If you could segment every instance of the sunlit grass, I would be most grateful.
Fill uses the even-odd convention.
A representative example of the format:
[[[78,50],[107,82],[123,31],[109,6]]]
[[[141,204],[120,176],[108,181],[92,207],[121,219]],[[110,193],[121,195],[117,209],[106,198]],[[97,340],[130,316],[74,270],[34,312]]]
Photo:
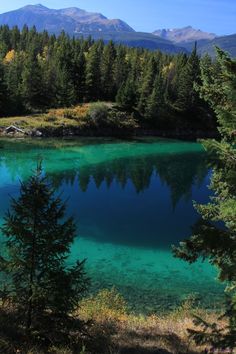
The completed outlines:
[[[14,125],[20,128],[25,129],[31,129],[35,128],[37,129],[50,127],[69,126],[82,126],[86,123],[86,119],[90,104],[84,104],[70,108],[50,109],[48,112],[40,114],[36,114],[24,116],[10,117],[0,118],[0,127],[7,127],[11,125]]]

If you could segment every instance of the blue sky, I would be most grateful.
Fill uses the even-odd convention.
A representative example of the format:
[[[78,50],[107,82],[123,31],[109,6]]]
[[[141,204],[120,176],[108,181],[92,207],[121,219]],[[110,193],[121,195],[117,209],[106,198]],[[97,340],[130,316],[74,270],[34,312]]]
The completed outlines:
[[[176,28],[191,25],[196,28],[219,34],[227,34],[236,33],[236,0],[35,0],[14,0],[6,1],[2,0],[0,3],[0,13],[12,10],[23,6],[27,4],[35,4],[40,3],[51,8],[60,8],[74,6],[90,11],[99,12],[110,18],[120,18],[125,21],[136,30],[150,32],[160,28]]]

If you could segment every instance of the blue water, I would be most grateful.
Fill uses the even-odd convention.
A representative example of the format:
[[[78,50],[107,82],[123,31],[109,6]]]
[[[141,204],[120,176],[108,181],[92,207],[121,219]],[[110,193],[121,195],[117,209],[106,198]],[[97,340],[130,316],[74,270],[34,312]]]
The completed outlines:
[[[77,224],[77,237],[71,250],[70,261],[86,258],[87,271],[92,281],[91,292],[114,286],[123,294],[132,309],[139,312],[157,312],[173,308],[190,295],[194,294],[202,306],[212,308],[223,300],[223,287],[216,279],[217,271],[206,262],[190,265],[173,257],[170,246],[191,235],[191,228],[200,218],[192,205],[193,200],[205,204],[209,199],[210,192],[207,187],[210,180],[210,172],[207,166],[207,158],[200,144],[149,138],[126,141],[106,139],[79,139],[75,140],[12,140],[0,139],[0,223],[9,205],[9,195],[16,197],[19,193],[19,181],[27,179],[36,165],[38,159],[42,158],[45,171],[56,189],[68,203],[67,213],[74,216]]]

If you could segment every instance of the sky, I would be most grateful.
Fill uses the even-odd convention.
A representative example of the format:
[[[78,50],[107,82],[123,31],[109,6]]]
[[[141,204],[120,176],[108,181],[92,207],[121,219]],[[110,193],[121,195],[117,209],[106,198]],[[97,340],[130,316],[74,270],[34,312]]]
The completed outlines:
[[[126,22],[137,31],[148,32],[152,32],[157,29],[164,28],[179,28],[191,25],[195,28],[220,35],[236,33],[236,0],[12,0],[8,1],[0,0],[0,13],[13,10],[29,4],[41,4],[50,8],[62,8],[74,6],[88,11],[99,12],[109,18],[120,18]]]

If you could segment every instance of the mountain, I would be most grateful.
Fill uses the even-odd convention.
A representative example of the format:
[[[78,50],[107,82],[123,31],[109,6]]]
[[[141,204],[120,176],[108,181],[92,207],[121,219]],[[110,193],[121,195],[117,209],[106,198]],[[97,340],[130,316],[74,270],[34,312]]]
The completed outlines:
[[[153,34],[162,38],[165,39],[172,41],[173,43],[180,44],[187,43],[195,41],[204,40],[211,40],[217,37],[215,34],[201,31],[193,28],[194,27],[188,26],[183,28],[177,29],[162,29],[154,31]]]
[[[232,57],[236,57],[236,34],[231,34],[233,35],[230,35],[218,37],[212,40],[201,40],[197,41],[197,49],[199,54],[203,55],[207,53],[212,57],[215,57],[216,52],[215,51],[215,46],[219,47],[223,50],[229,53]],[[185,48],[188,52],[191,52],[194,47],[195,43],[195,41],[191,42],[184,43],[184,42],[178,44]]]
[[[26,24],[30,27],[35,26],[38,31],[46,30],[51,33],[59,33],[63,30],[69,34],[73,34],[87,32],[100,32],[104,31],[115,32],[134,32],[134,30],[126,23],[118,19],[108,19],[100,13],[92,13],[76,8],[70,8],[58,10],[50,9],[40,4],[36,5],[29,5],[14,11],[8,12],[0,15],[0,25],[8,24],[10,27],[17,25],[20,29]]]
[[[217,46],[229,53],[232,57],[236,57],[236,33],[232,35],[218,37],[211,41],[205,41],[198,43],[198,50],[200,54],[204,54],[207,53],[211,55],[211,56],[215,56],[215,51],[214,47]]]
[[[194,47],[196,41],[199,54],[203,55],[207,53],[213,57],[215,56],[215,51],[214,47],[217,46],[226,51],[233,57],[236,57],[236,34],[224,36],[217,36],[216,34],[200,31],[202,30],[197,30],[190,26],[179,29],[164,29],[153,32],[154,35],[158,36],[163,39],[171,41],[174,44],[184,48],[190,53]]]
[[[92,13],[75,7],[57,10],[51,9],[39,4],[37,5],[29,5],[14,11],[8,12],[0,15],[0,25],[17,26],[21,29],[25,24],[29,27],[35,26],[38,31],[46,30],[50,33],[58,34],[63,30],[70,35],[77,37],[83,36],[85,37],[92,36],[95,40],[102,39],[106,42],[112,40],[116,43],[121,43],[128,46],[137,47],[141,47],[153,50],[161,50],[170,53],[187,52],[187,50],[178,46],[167,40],[149,33],[145,33],[135,32],[128,24],[121,20],[117,19],[109,19],[99,13]]]
[[[188,53],[188,51],[183,47],[177,46],[170,42],[159,37],[153,35],[149,33],[141,32],[112,32],[88,33],[84,32],[82,36],[87,37],[90,33],[95,40],[103,39],[105,43],[109,42],[111,39],[115,43],[120,43],[130,47],[143,48],[151,50],[159,50],[168,53],[176,54],[181,52]]]

